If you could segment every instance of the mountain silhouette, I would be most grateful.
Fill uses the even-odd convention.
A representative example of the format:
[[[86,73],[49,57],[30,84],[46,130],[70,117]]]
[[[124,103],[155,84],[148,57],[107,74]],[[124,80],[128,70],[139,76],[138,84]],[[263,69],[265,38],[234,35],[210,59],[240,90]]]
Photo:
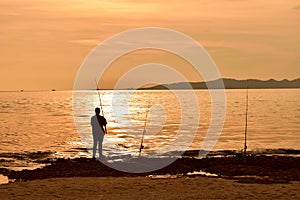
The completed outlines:
[[[145,88],[140,88],[138,89],[147,90],[153,90],[174,89],[207,89],[208,87],[212,89],[220,89],[223,87],[220,87],[222,80],[226,89],[246,89],[247,87],[250,89],[258,89],[279,88],[300,88],[300,78],[292,80],[291,81],[286,79],[278,81],[273,79],[265,80],[267,81],[255,79],[240,80],[225,78],[221,79],[219,79],[211,81],[205,82],[181,82],[169,84],[163,84]]]

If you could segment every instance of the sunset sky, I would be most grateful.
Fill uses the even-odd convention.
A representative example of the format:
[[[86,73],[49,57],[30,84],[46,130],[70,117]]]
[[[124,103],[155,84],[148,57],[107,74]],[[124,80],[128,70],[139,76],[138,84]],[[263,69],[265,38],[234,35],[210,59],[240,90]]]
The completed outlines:
[[[176,30],[191,37],[203,45],[216,63],[223,77],[241,79],[249,78],[270,79],[292,79],[300,77],[300,0],[164,0],[62,0],[0,0],[0,51],[1,55],[0,64],[0,90],[25,90],[72,89],[77,71],[87,55],[96,45],[117,33],[134,28],[147,27],[163,27]],[[123,72],[137,65],[154,61],[169,65],[179,65],[192,75],[189,76],[190,81],[201,81],[198,76],[194,76],[192,70],[181,61],[174,61],[173,56],[162,52],[150,52],[144,51],[126,55],[114,64],[109,73],[102,83],[103,88],[111,88],[115,79],[119,79],[115,72]],[[135,77],[139,79],[144,77]]]

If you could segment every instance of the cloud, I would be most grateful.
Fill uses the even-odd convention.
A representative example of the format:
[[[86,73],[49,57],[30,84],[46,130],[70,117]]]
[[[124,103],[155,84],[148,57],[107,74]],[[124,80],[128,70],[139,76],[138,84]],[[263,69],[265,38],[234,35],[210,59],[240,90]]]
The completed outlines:
[[[69,40],[70,43],[80,44],[81,45],[94,46],[98,45],[100,42],[99,40],[87,39],[82,39],[78,40]]]
[[[300,5],[296,6],[295,5],[294,9],[300,9]]]
[[[19,16],[23,14],[16,12],[15,12],[2,12],[1,11],[0,16]]]

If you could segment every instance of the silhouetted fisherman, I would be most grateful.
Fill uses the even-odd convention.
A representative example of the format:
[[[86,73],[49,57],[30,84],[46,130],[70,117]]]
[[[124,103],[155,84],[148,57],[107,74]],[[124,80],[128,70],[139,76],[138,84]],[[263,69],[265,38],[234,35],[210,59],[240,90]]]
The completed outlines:
[[[98,145],[99,158],[102,158],[102,145],[105,133],[105,127],[107,124],[107,123],[106,119],[102,116],[100,114],[100,108],[96,107],[98,108],[95,108],[95,114],[91,119],[92,132],[94,144],[93,145],[93,158],[95,158],[96,151],[97,147],[97,143]]]

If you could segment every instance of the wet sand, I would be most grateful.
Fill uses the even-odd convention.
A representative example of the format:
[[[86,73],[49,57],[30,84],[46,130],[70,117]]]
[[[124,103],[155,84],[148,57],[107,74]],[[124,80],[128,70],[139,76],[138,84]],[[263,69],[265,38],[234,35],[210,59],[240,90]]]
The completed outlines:
[[[53,199],[57,198],[62,199],[300,199],[300,182],[294,182],[287,184],[250,184],[238,183],[233,180],[229,180],[218,178],[196,177],[192,178],[186,177],[163,179],[152,179],[148,177],[78,177],[74,178],[57,178],[13,183],[6,185],[0,185],[0,199]]]

